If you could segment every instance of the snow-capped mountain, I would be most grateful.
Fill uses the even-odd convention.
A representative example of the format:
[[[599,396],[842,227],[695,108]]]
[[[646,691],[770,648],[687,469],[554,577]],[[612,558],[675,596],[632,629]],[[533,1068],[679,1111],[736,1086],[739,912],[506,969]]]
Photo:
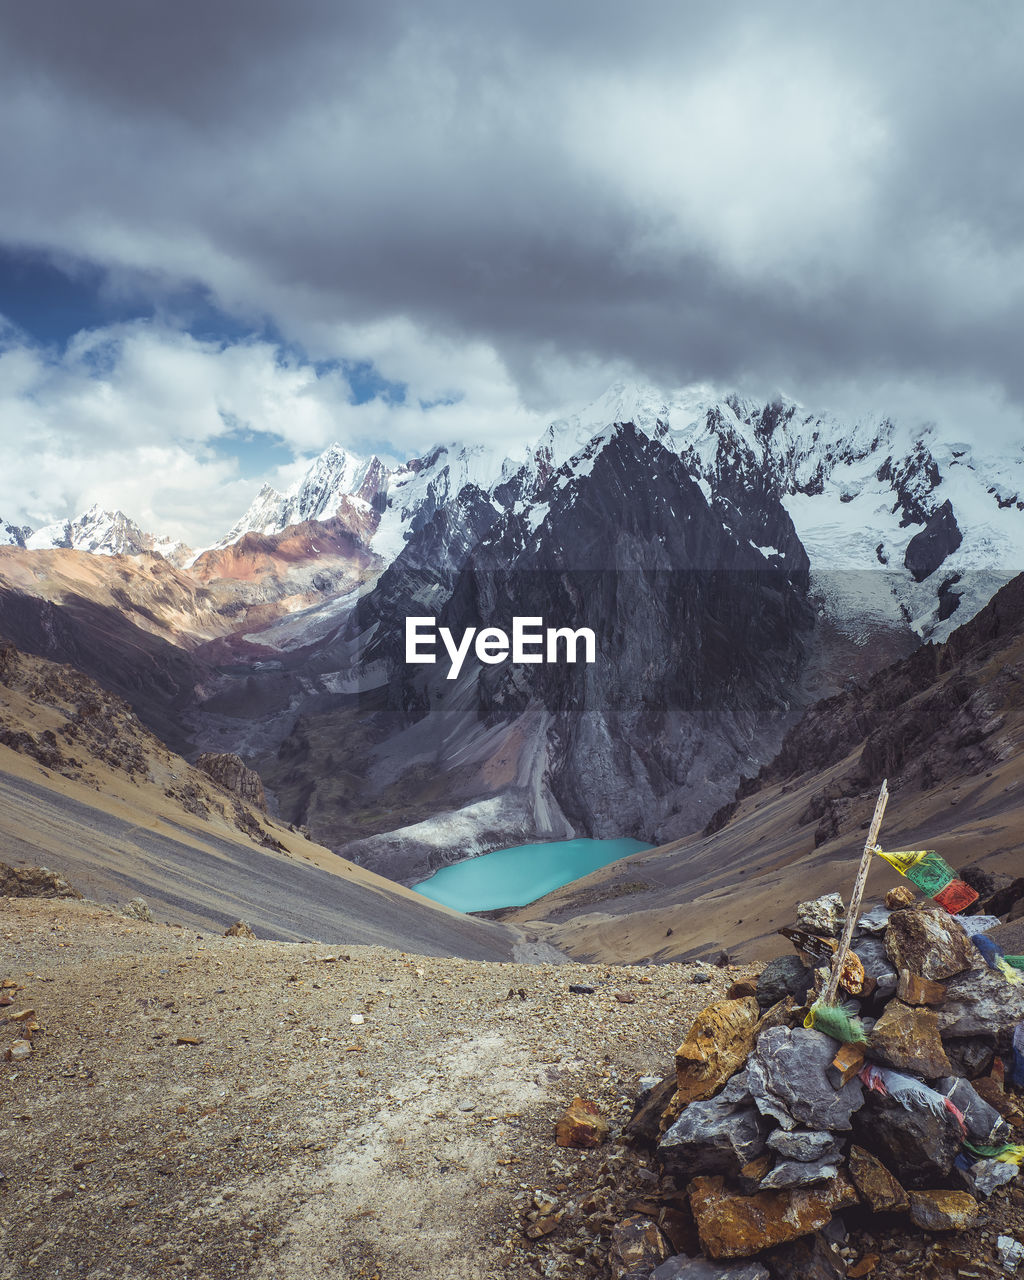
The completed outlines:
[[[44,526],[27,537],[22,544],[29,550],[71,549],[99,555],[135,555],[154,551],[175,563],[181,563],[190,553],[189,548],[171,538],[158,538],[141,530],[139,526],[121,511],[107,511],[95,504],[80,516]]]
[[[414,459],[389,473],[385,492],[382,496],[380,523],[371,543],[372,549],[387,561],[393,560],[401,551],[413,534],[424,527],[437,511],[457,498],[468,485],[491,497],[504,481],[521,470],[524,459],[510,459],[497,449],[482,445],[450,444],[436,446],[421,458]]]
[[[0,518],[0,546],[6,545],[24,547],[28,538],[32,535],[32,529],[27,526],[15,526]]]
[[[132,520],[119,510],[112,512],[104,510],[97,503],[75,519],[68,519],[45,526],[34,532],[25,542],[28,550],[73,549],[101,555],[138,554],[148,549],[146,542],[147,536]]]
[[[782,398],[763,404],[697,387],[667,398],[652,388],[619,386],[578,418],[551,430],[557,440],[580,439],[611,407],[677,452],[708,495],[725,501],[741,481],[749,507],[753,476],[779,495],[808,554],[814,579],[834,617],[861,613],[872,618],[909,621],[919,633],[939,637],[972,616],[1008,578],[1024,566],[1024,446],[995,449],[951,437],[934,423],[912,424],[879,415],[845,423]]]
[[[579,413],[552,423],[534,444],[508,457],[500,447],[448,443],[392,468],[375,455],[361,458],[336,442],[315,459],[303,477],[284,493],[265,485],[242,517],[213,549],[229,548],[249,532],[272,537],[305,522],[337,518],[383,566],[393,562],[441,509],[451,508],[445,535],[464,545],[475,535],[458,529],[460,494],[471,487],[474,531],[484,517],[481,500],[495,513],[531,511],[534,527],[544,522],[538,496],[554,473],[568,467],[563,484],[592,465],[596,444],[618,423],[626,422],[679,457],[721,518],[744,528],[753,547],[774,549],[763,515],[775,498],[781,501],[811,562],[812,585],[825,612],[855,629],[863,619],[865,636],[876,623],[913,627],[920,635],[941,638],[980,609],[1002,582],[1024,564],[1024,446],[989,448],[975,440],[957,439],[937,424],[897,421],[879,413],[848,422],[780,397],[765,403],[699,385],[670,393],[649,385],[619,382]],[[65,546],[101,554],[133,554],[152,549],[181,565],[181,548],[142,533],[126,516],[93,508],[78,519],[51,525],[32,534],[4,525],[0,540],[32,548]],[[644,486],[638,479],[635,501],[645,502]]]
[[[370,509],[388,480],[388,469],[375,455],[363,460],[335,442],[316,458],[304,476],[283,494],[266,483],[256,498],[235,526],[214,547],[226,547],[250,531],[271,536],[301,522],[334,517],[345,500]]]
[[[494,447],[447,444],[389,471],[378,458],[361,459],[333,444],[286,495],[265,487],[244,517],[219,545],[227,545],[251,529],[273,534],[298,521],[334,514],[343,500],[370,503],[376,528],[368,540],[373,552],[389,564],[441,508],[456,501],[467,484],[486,497],[495,510],[527,510],[559,468],[585,469],[594,455],[593,443],[622,421],[674,452],[722,515],[750,526],[752,545],[771,549],[756,515],[770,495],[781,500],[810,559],[813,580],[827,612],[834,616],[913,626],[920,634],[940,637],[975,613],[1024,560],[1024,447],[995,450],[952,437],[934,423],[912,424],[878,414],[847,422],[779,397],[765,404],[700,385],[669,393],[648,385],[617,383],[579,413],[551,424],[532,447],[510,458]],[[645,501],[641,484],[635,500]]]

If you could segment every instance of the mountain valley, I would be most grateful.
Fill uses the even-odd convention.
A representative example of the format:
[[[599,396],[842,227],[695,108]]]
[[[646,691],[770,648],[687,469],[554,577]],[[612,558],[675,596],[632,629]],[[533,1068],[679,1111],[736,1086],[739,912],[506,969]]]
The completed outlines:
[[[238,753],[264,778],[273,814],[345,856],[408,885],[444,863],[510,844],[580,835],[634,836],[657,845],[691,835],[732,799],[738,783],[771,760],[804,711],[972,617],[1024,561],[1024,458],[949,439],[933,423],[912,427],[881,416],[847,424],[780,399],[763,405],[699,388],[667,396],[649,387],[620,384],[575,417],[556,423],[519,456],[451,443],[397,467],[331,445],[287,495],[266,487],[218,544],[186,558],[121,515],[97,512],[35,534],[7,526],[9,546],[0,549],[0,631],[26,652],[72,664],[130,702],[143,722],[178,752]],[[404,656],[404,619],[420,614],[452,628],[508,626],[513,616],[543,617],[552,626],[592,628],[598,640],[595,664],[564,666],[467,663],[457,680],[447,681],[443,666],[409,666]]]

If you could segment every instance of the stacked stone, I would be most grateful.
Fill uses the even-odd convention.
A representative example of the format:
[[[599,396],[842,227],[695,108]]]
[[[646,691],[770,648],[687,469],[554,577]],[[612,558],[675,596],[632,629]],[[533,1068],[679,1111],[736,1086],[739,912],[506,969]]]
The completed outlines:
[[[840,1213],[903,1215],[923,1231],[965,1230],[979,1221],[982,1200],[1019,1174],[1024,1140],[1024,1100],[1017,1086],[1024,1085],[1024,988],[990,967],[967,933],[1000,923],[984,916],[961,920],[933,902],[915,903],[902,888],[859,920],[852,947],[860,963],[851,965],[849,1013],[866,1031],[867,1045],[844,1044],[803,1021],[829,976],[821,957],[832,953],[844,919],[838,894],[801,906],[792,936],[798,952],[767,964],[753,995],[740,993],[703,1011],[677,1052],[674,1081],[651,1093],[633,1121],[633,1133],[658,1130],[657,1149],[666,1199],[689,1203],[703,1256],[680,1255],[643,1274],[657,1280],[847,1275],[834,1243]],[[793,1261],[819,1254],[817,1268]]]

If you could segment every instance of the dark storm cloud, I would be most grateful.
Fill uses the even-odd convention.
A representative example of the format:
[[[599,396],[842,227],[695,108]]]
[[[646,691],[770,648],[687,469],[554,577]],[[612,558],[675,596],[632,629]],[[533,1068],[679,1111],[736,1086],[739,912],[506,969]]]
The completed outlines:
[[[327,350],[334,330],[401,319],[432,333],[493,343],[526,388],[552,356],[627,359],[650,377],[675,383],[697,378],[815,381],[956,375],[995,384],[1024,399],[1018,341],[1024,319],[1023,172],[1019,142],[1024,96],[1017,58],[1024,43],[1024,10],[1004,4],[688,4],[341,4],[222,0],[218,3],[67,2],[4,6],[0,92],[6,124],[0,154],[8,185],[0,216],[0,241],[199,282],[232,308],[270,313],[285,334]]]

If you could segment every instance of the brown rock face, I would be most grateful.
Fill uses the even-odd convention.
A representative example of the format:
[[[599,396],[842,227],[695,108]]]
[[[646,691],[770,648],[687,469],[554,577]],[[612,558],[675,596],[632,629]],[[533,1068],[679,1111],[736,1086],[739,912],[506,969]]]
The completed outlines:
[[[944,984],[928,980],[903,969],[899,974],[897,993],[899,999],[910,1005],[940,1005],[946,996],[946,988]]]
[[[691,1208],[697,1223],[701,1244],[710,1258],[749,1257],[775,1245],[783,1244],[819,1229],[829,1222],[834,1209],[857,1202],[857,1195],[852,1185],[841,1175],[821,1188],[799,1188],[786,1191],[762,1192],[752,1196],[743,1196],[727,1190],[722,1177],[697,1177],[689,1186]]]
[[[576,1096],[557,1124],[556,1129],[556,1141],[559,1146],[585,1149],[599,1146],[608,1136],[609,1126],[594,1104]]]
[[[870,1045],[873,1054],[884,1063],[898,1070],[912,1072],[928,1079],[932,1079],[954,1074],[941,1042],[937,1014],[930,1009],[918,1008],[894,1000],[889,1004],[871,1032]]]
[[[234,793],[261,811],[266,813],[266,801],[262,781],[256,772],[248,768],[238,755],[230,753],[203,753],[197,759],[196,766],[210,776],[217,784]]]
[[[865,1054],[862,1046],[853,1044],[843,1044],[840,1048],[832,1062],[832,1066],[838,1074],[842,1086],[846,1085],[863,1067],[865,1060]]]
[[[977,953],[961,925],[940,907],[926,902],[916,909],[893,912],[890,917],[885,940],[886,952],[898,972],[904,969],[920,977],[939,982],[974,968],[978,960]]]
[[[739,999],[723,1001],[709,1006],[696,1019],[688,1035],[676,1053],[677,1094],[672,1106],[680,1108],[689,1102],[711,1098],[745,1062],[753,1046],[754,1036],[760,1013],[757,998],[746,997]]]
[[[965,1192],[945,1190],[927,1190],[910,1193],[910,1218],[916,1225],[927,1231],[964,1230],[971,1228],[977,1222],[980,1210],[978,1204],[971,1195]]]
[[[850,1151],[848,1162],[849,1171],[855,1185],[862,1198],[874,1212],[900,1212],[908,1209],[907,1193],[898,1181],[878,1159],[861,1147],[854,1145]]]
[[[885,906],[892,911],[907,908],[912,908],[917,900],[913,890],[906,885],[901,884],[890,889],[886,894],[884,900]]]
[[[613,1230],[609,1262],[612,1280],[623,1280],[637,1274],[647,1275],[670,1255],[666,1240],[653,1219],[640,1215],[634,1215],[620,1222]]]
[[[11,897],[72,898],[81,898],[82,894],[70,886],[62,877],[46,868],[14,868],[0,861],[0,896]]]

